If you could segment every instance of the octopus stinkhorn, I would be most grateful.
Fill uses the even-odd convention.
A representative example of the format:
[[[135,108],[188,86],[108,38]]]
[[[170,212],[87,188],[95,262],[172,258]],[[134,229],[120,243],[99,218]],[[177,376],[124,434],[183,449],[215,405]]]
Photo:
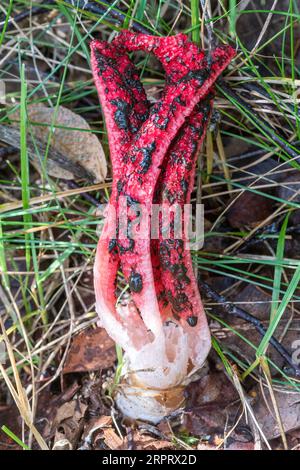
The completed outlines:
[[[203,365],[210,348],[210,334],[193,270],[187,237],[176,238],[174,231],[174,214],[170,220],[170,233],[165,238],[160,218],[158,239],[151,239],[151,227],[154,203],[168,210],[175,205],[181,209],[189,203],[194,182],[195,164],[199,148],[203,140],[212,107],[214,82],[234,56],[234,50],[228,46],[220,46],[207,55],[183,34],[167,37],[159,37],[122,31],[111,43],[94,40],[91,44],[91,60],[94,79],[106,122],[113,170],[113,186],[105,222],[97,249],[94,273],[97,311],[102,325],[108,333],[124,350],[123,380],[116,394],[117,405],[126,416],[137,419],[144,419],[155,423],[183,404],[183,388],[193,373]],[[161,63],[166,73],[166,84],[161,97],[154,105],[150,105],[136,69],[127,53],[138,50],[154,53]],[[130,295],[118,304],[116,296],[116,279],[120,270],[129,286]],[[142,212],[145,223],[140,232],[135,228]],[[120,222],[126,213],[125,231]]]

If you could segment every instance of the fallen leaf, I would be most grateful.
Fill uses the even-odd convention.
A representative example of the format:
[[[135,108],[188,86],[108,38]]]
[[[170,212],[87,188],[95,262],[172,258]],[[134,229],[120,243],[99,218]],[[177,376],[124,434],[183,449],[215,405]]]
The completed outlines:
[[[226,450],[236,450],[240,451],[242,450],[249,451],[253,451],[254,449],[254,442],[242,442],[234,441],[236,442],[232,442],[228,447],[227,445]]]
[[[199,437],[203,439],[217,435],[224,437],[225,426],[232,426],[235,422],[236,412],[239,405],[238,395],[231,381],[225,376],[223,372],[215,372],[211,371],[197,381],[190,384],[186,390],[186,410],[183,416],[183,421],[181,427],[181,431],[188,432],[189,435]]]
[[[76,164],[80,166],[92,175],[94,182],[100,182],[104,181],[107,173],[107,165],[104,152],[101,144],[97,137],[93,134],[89,125],[83,117],[60,105],[58,109],[46,107],[40,104],[28,105],[27,112],[28,118],[31,122],[30,131],[31,136],[46,144],[47,144],[51,124],[54,119],[54,128],[50,143],[50,147],[60,153],[60,158],[53,160],[47,157],[47,170],[48,174],[54,177],[70,180],[76,179],[77,174],[72,168]],[[39,158],[36,154],[32,162],[40,172],[40,157],[44,157],[43,153]],[[10,116],[12,120],[19,121],[19,114],[16,112]],[[14,123],[13,126],[19,126],[19,123]]]
[[[84,417],[87,407],[85,404],[77,400],[72,400],[72,401],[65,403],[58,409],[52,425],[52,428],[55,434],[53,449],[75,449],[83,429],[84,423]]]
[[[166,440],[162,440],[143,433],[138,430],[137,430],[133,432],[133,437],[134,449],[137,450],[158,450],[175,449],[175,445],[171,442]]]
[[[267,439],[271,440],[280,436],[280,431],[277,420],[276,420],[274,411],[272,407],[272,402],[268,390],[264,390],[265,399],[263,396],[259,387],[257,390],[257,398],[253,408],[257,420]],[[284,429],[286,433],[300,428],[300,393],[290,392],[285,391],[285,392],[274,391],[275,396]]]
[[[108,448],[112,450],[122,450],[126,449],[125,442],[124,440],[120,438],[112,428],[104,428],[103,431],[104,441]]]
[[[116,359],[115,344],[113,340],[109,337],[104,329],[98,327],[94,329],[91,328],[84,331],[74,337],[66,359],[63,371],[64,373],[79,372],[83,372],[109,368],[113,366]]]
[[[82,444],[80,448],[82,450],[89,450],[103,438],[103,428],[112,428],[112,420],[111,416],[104,415],[99,417],[93,418],[85,427],[84,432],[82,436]],[[99,440],[98,438],[99,435]]]
[[[213,402],[193,408],[193,410],[185,413],[183,417],[182,429],[187,431],[190,435],[202,438],[207,436],[211,436],[217,434],[222,434],[225,428],[227,416],[223,405],[219,402]]]
[[[272,212],[274,208],[274,201],[271,199],[249,191],[245,191],[240,197],[239,196],[229,209],[227,213],[227,219],[229,223],[232,227],[241,229],[247,226],[254,227],[269,216]]]
[[[277,190],[279,198],[286,201],[291,200],[295,203],[300,203],[300,184],[299,171],[296,171],[291,174],[287,174],[283,172],[283,176],[281,179],[281,184],[279,184]],[[290,217],[290,221],[291,225],[300,225],[300,210],[296,210],[291,213]]]
[[[230,380],[225,376],[223,372],[216,372],[210,371],[199,380],[190,383],[186,389],[187,403],[187,410],[192,409],[195,407],[214,402],[221,402],[225,406],[239,397],[236,390]]]
[[[102,429],[106,427],[111,427],[112,425],[112,420],[111,416],[107,416],[105,415],[93,419],[86,427],[83,435],[83,439],[89,438],[87,439],[91,440],[93,434],[100,429]]]

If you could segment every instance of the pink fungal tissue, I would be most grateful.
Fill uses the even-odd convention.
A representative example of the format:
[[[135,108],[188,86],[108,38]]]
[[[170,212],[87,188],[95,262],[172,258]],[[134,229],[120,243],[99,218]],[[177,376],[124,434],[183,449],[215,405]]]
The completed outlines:
[[[98,244],[94,270],[96,305],[101,324],[124,351],[121,382],[116,393],[116,403],[125,416],[134,419],[143,419],[155,423],[183,406],[183,390],[197,370],[203,365],[211,346],[210,333],[194,273],[187,236],[174,237],[174,213],[170,219],[170,231],[166,237],[159,217],[157,237],[152,237],[150,228],[154,205],[169,211],[175,205],[179,209],[190,203],[194,182],[196,161],[210,119],[214,96],[214,83],[236,53],[230,46],[219,46],[207,54],[183,34],[166,37],[160,37],[123,31],[110,42],[93,40],[91,44],[91,60],[93,75],[102,108],[108,135],[113,174],[113,184],[104,224]],[[158,102],[149,102],[135,66],[128,56],[133,51],[152,53],[160,61],[165,73],[165,86]],[[127,288],[125,296],[116,295],[117,278],[121,272]],[[146,224],[138,237],[137,222],[140,218],[141,207]],[[120,225],[125,210],[127,219],[126,228]]]

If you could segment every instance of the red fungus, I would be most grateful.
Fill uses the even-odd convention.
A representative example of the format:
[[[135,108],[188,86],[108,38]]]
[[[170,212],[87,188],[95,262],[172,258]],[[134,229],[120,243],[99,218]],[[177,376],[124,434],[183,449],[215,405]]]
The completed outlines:
[[[96,296],[109,311],[114,312],[116,300],[115,291],[115,284],[120,261],[118,246],[118,241],[115,237],[116,225],[116,213],[112,210],[117,208],[117,202],[119,191],[119,182],[124,171],[127,150],[135,134],[143,122],[149,117],[149,106],[145,92],[139,80],[137,70],[123,50],[113,44],[93,40],[91,44],[91,61],[94,79],[100,100],[107,128],[113,172],[113,184],[108,211],[112,211],[111,217],[108,213],[106,220],[98,245],[96,261],[98,282],[95,284]]]
[[[180,207],[189,202],[193,186],[196,156],[203,138],[210,114],[212,97],[211,87],[218,76],[229,63],[234,54],[233,48],[221,46],[215,49],[209,57],[182,34],[164,38],[132,33],[124,31],[110,44],[93,40],[91,45],[93,74],[105,117],[113,167],[113,185],[109,208],[116,214],[109,213],[98,245],[94,272],[97,310],[103,325],[109,333],[125,350],[127,362],[125,369],[130,370],[131,374],[127,382],[129,390],[133,387],[167,390],[175,386],[181,386],[190,371],[199,368],[205,359],[210,346],[210,335],[192,267],[186,239],[164,238],[160,230],[159,240],[150,242],[150,225],[140,237],[133,237],[133,229],[138,218],[139,206],[143,208],[143,217],[150,221],[153,201],[169,208],[175,201]],[[166,73],[166,84],[161,99],[150,108],[136,71],[126,52],[136,50],[151,52],[161,61]],[[170,410],[170,406],[156,409],[157,399],[148,404],[140,390],[138,396],[129,398],[120,393],[118,404],[125,413],[133,417],[144,417],[154,421]],[[130,287],[130,297],[125,304],[116,306],[115,287],[117,272],[120,267]],[[128,224],[124,233],[120,222],[124,206],[129,209]]]
[[[137,132],[131,145],[127,151],[124,172],[118,181],[119,187],[119,194],[138,204],[144,204],[151,209],[154,188],[158,177],[163,159],[173,139],[184,123],[185,118],[190,115],[196,103],[206,94],[209,87],[231,58],[231,49],[219,48],[212,53],[211,60],[207,60],[204,53],[194,44],[189,42],[186,36],[181,35],[165,38],[160,38],[123,32],[113,42],[126,50],[136,50],[141,49],[153,52],[163,62],[167,75],[167,86],[164,91],[163,99],[152,108],[150,116]],[[149,253],[150,236],[145,240],[136,242],[129,240],[119,243],[120,255],[123,273],[129,281],[129,285],[133,285],[130,277],[142,276],[137,290],[133,289],[133,299],[140,310],[144,301],[142,292],[153,287],[152,270]],[[128,119],[125,108],[129,108],[127,99],[121,121],[119,116],[118,123],[124,128]],[[183,152],[187,151],[191,141],[187,135],[181,142]],[[136,273],[139,265],[142,272],[145,265],[144,273]],[[114,115],[121,112],[120,105]],[[150,317],[148,324],[152,324]]]
[[[170,148],[164,164],[164,170],[161,174],[157,183],[157,189],[156,200],[166,209],[178,205],[181,209],[181,214],[183,214],[184,205],[190,203],[193,186],[196,161],[200,147],[202,143],[210,116],[213,95],[211,94],[198,104]],[[157,250],[159,260],[161,285],[165,286],[164,298],[171,306],[172,313],[186,320],[190,326],[196,326],[199,315],[203,317],[204,313],[193,270],[189,247],[183,233],[183,239],[169,238],[164,238],[161,229]]]

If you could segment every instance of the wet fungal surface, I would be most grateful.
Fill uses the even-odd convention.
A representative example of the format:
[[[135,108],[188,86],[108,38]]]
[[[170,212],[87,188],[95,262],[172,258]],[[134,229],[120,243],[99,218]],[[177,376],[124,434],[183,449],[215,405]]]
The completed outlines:
[[[197,325],[198,320],[197,316],[191,316],[187,318],[187,321],[190,326],[193,327]]]
[[[130,275],[129,280],[129,286],[131,290],[131,291],[136,293],[141,292],[141,291],[143,287],[142,275],[139,273],[133,270]]]

